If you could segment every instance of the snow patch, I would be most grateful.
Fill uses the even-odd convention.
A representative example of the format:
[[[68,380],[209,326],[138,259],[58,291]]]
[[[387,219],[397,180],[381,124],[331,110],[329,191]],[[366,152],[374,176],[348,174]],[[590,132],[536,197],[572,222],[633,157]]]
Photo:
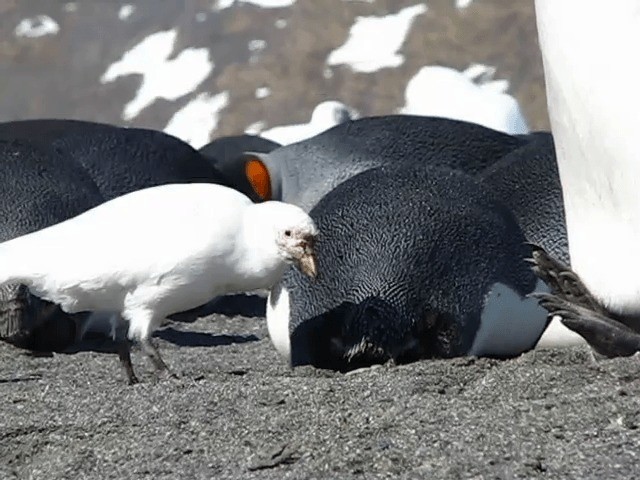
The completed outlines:
[[[124,108],[122,115],[123,120],[131,120],[158,99],[173,101],[195,90],[209,75],[214,67],[214,63],[210,60],[208,48],[187,48],[174,58],[169,60],[173,52],[177,34],[176,29],[151,34],[123,55],[121,59],[110,66],[100,79],[103,84],[115,81],[120,77],[135,74],[143,75],[142,82],[135,96]]]
[[[222,10],[230,7],[236,3],[241,3],[252,4],[252,5],[267,9],[272,8],[280,8],[289,7],[296,3],[296,0],[218,0],[213,9]]]
[[[49,35],[56,35],[60,29],[58,23],[50,17],[46,15],[36,15],[38,16],[22,19],[15,28],[14,33],[17,37],[37,38]]]
[[[310,122],[306,124],[298,124],[274,127],[267,130],[259,130],[253,134],[260,134],[261,137],[274,141],[282,145],[286,145],[307,139],[320,133],[340,123],[359,117],[359,113],[352,108],[338,101],[324,101],[317,105],[313,111]]]
[[[456,8],[461,9],[465,9],[471,4],[473,0],[456,0],[455,4]]]
[[[216,95],[212,95],[208,93],[201,93],[188,103],[184,107],[174,114],[164,129],[164,132],[177,137],[183,140],[191,145],[195,148],[199,148],[210,142],[211,135],[216,129],[220,119],[220,112],[229,105],[229,92],[225,91]]]
[[[127,4],[121,6],[118,12],[118,18],[123,21],[127,19],[134,13],[136,8],[134,5]]]
[[[505,80],[493,80],[495,68],[478,64],[474,64],[462,72],[445,66],[425,66],[408,82],[405,93],[405,105],[398,113],[407,114],[442,117],[471,122],[511,134],[522,134],[530,131],[516,99],[507,93],[509,82]]]
[[[366,17],[358,16],[351,28],[346,42],[337,49],[331,52],[327,59],[327,64],[333,66],[345,64],[350,66],[353,71],[364,73],[371,73],[384,68],[392,68],[400,66],[404,61],[404,56],[398,52],[404,42],[412,24],[416,17],[427,12],[427,7],[424,3],[402,9],[398,13],[388,15],[383,17],[373,16]]]
[[[262,131],[263,131],[267,124],[263,121],[258,121],[251,124],[245,128],[245,133],[251,135],[257,135]]]
[[[267,97],[271,94],[271,89],[268,87],[260,87],[255,90],[255,97],[258,99],[263,99]]]

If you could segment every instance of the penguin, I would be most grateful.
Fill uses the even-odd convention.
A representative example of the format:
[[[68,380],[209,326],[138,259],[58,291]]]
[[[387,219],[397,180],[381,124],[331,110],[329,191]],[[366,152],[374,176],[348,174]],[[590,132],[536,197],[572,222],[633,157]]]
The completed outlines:
[[[82,132],[69,132],[52,141],[51,146],[74,159],[84,167],[97,185],[106,201],[140,189],[172,183],[213,183],[228,186],[228,181],[196,150],[186,143],[170,135],[154,130],[135,128],[120,128],[115,130],[105,130],[95,131],[89,134]]]
[[[0,138],[11,139],[24,139],[41,144],[71,158],[85,169],[96,184],[105,200],[111,199],[136,190],[169,183],[184,183],[203,182],[221,184],[229,187],[229,183],[203,155],[182,140],[162,132],[144,128],[126,128],[79,120],[55,119],[40,119],[4,123],[0,125]]]
[[[511,210],[528,241],[540,246],[563,262],[570,263],[563,197],[556,159],[553,138],[550,132],[537,132],[521,137],[529,141],[523,146],[515,149],[488,167],[477,176],[478,180],[489,189],[494,197]]]
[[[0,243],[41,229],[68,219],[102,203],[103,199],[97,186],[84,169],[69,158],[54,151],[24,140],[0,140]],[[0,339],[19,347],[32,350],[61,351],[76,340],[76,323],[71,316],[65,314],[55,305],[33,296],[24,285],[11,284],[0,288]]]
[[[295,204],[308,211],[327,193],[340,183],[361,172],[374,167],[404,163],[426,163],[446,166],[475,175],[511,151],[527,143],[526,138],[520,138],[467,122],[442,118],[405,115],[387,115],[346,121],[306,140],[277,148],[269,153],[246,153],[234,162],[230,162],[221,168],[221,173],[230,178],[238,178],[238,171],[243,172],[252,191],[248,192],[236,182],[233,186],[249,196],[257,196],[260,201],[279,200]]]
[[[640,12],[636,1],[622,0],[601,9],[595,4],[569,0],[561,2],[550,0],[535,0],[536,18],[542,56],[551,129],[554,138],[565,209],[571,265],[564,264],[541,246],[533,251],[533,263],[538,275],[549,283],[552,293],[541,295],[541,303],[552,316],[560,316],[565,325],[583,337],[597,353],[610,357],[632,355],[640,350],[640,256],[637,251],[640,240],[640,210],[637,126],[640,121],[640,94],[636,82],[637,69],[640,64],[634,48],[640,38]],[[594,37],[594,30],[602,33]]]
[[[513,215],[470,175],[453,169],[415,161],[401,166],[388,165],[361,172],[337,186],[312,209],[310,214],[320,232],[315,247],[318,263],[318,277],[311,283],[290,268],[270,292],[267,303],[268,332],[277,351],[293,366],[309,364],[321,368],[344,371],[386,362],[405,363],[428,358],[447,358],[466,355],[504,357],[515,356],[534,347],[548,324],[546,313],[530,295],[540,284],[526,261],[532,252]]]
[[[225,172],[225,176],[234,188],[240,191],[249,197],[253,202],[261,202],[260,198],[249,182],[242,163],[237,160],[243,156],[246,152],[261,153],[268,153],[282,146],[279,143],[269,140],[257,135],[243,134],[240,135],[221,137],[200,148],[199,151],[219,172]]]
[[[121,128],[111,124],[72,119],[46,119],[38,119],[18,120],[6,122],[0,122],[0,139],[7,140],[25,140],[41,142],[50,142],[71,131],[78,133],[80,132],[89,134],[93,132]]]

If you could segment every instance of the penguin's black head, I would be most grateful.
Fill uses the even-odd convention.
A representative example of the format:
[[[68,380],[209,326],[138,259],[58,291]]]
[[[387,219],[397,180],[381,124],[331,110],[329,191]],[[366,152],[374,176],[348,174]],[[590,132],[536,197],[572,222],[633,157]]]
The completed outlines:
[[[369,297],[358,303],[348,301],[325,313],[300,324],[292,333],[291,342],[291,365],[311,364],[315,366],[344,372],[390,361],[398,364],[409,363],[420,359],[447,356],[447,352],[440,348],[443,343],[444,337],[451,334],[446,329],[455,323],[447,320],[446,315],[440,315],[433,311],[427,311],[421,316],[412,315],[401,306],[395,306],[389,301],[379,297]]]
[[[228,185],[246,195],[253,201],[257,203],[272,200],[280,200],[280,184],[278,162],[272,160],[268,153],[280,147],[278,143],[257,136],[244,134],[237,136],[221,137],[202,147],[199,151],[227,181]]]

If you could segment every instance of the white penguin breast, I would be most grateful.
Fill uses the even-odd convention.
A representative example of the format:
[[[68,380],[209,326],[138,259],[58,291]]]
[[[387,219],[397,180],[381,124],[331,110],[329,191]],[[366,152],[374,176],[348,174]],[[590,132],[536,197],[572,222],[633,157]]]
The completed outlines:
[[[287,359],[289,363],[291,360],[291,344],[289,331],[290,315],[290,299],[289,292],[281,285],[276,285],[269,293],[267,301],[266,316],[268,332],[273,345],[280,355]]]
[[[475,356],[511,356],[520,354],[533,347],[535,342],[544,330],[547,320],[547,311],[540,306],[535,298],[522,296],[508,286],[498,282],[491,287],[485,301],[484,308],[481,315],[481,322],[469,354]],[[546,290],[546,284],[539,280],[534,291],[542,291]]]

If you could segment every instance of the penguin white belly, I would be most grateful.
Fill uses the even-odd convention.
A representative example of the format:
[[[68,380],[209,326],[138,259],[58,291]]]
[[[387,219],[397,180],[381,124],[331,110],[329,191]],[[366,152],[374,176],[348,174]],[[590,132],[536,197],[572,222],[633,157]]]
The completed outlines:
[[[267,301],[266,316],[268,332],[272,342],[278,353],[290,361],[291,357],[291,343],[289,331],[290,315],[290,299],[289,292],[281,285],[276,285],[269,293]]]
[[[536,298],[523,296],[506,285],[501,283],[496,283],[489,290],[481,316],[481,322],[472,346],[468,354],[475,356],[510,356],[517,355],[531,348],[544,330],[547,320],[547,312],[538,303]],[[543,282],[539,281],[534,291],[543,291],[546,287]]]

